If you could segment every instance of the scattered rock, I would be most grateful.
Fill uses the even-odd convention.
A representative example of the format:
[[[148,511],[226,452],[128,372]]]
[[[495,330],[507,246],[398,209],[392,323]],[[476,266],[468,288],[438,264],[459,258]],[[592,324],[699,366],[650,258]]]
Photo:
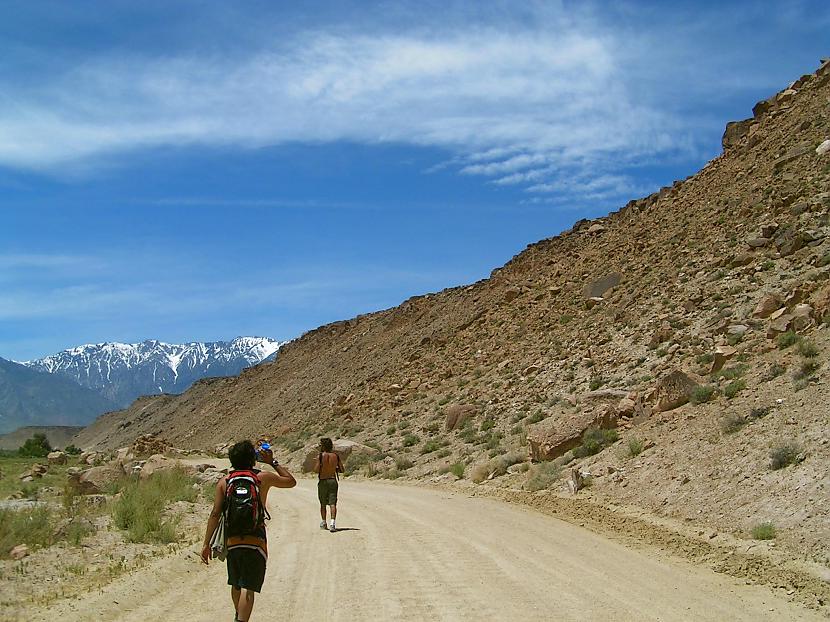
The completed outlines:
[[[602,298],[607,291],[619,285],[622,279],[622,274],[619,272],[612,272],[604,277],[595,281],[589,282],[584,285],[582,289],[583,298],[586,302],[594,298],[599,298],[601,303]]]
[[[82,471],[67,472],[68,478],[68,482],[75,490],[78,494],[99,494],[103,493],[116,482],[125,476],[125,472],[122,466],[116,462],[112,462],[105,465],[98,466]]]
[[[745,120],[728,122],[722,137],[722,147],[724,151],[729,149],[739,143],[749,132],[750,127],[753,122],[753,119],[747,119]]]
[[[12,559],[18,561],[29,555],[29,547],[25,544],[20,544],[11,549],[9,554]]]
[[[461,427],[467,419],[474,417],[478,413],[478,409],[475,405],[469,404],[454,404],[446,408],[445,430],[451,431]]]
[[[753,312],[753,316],[764,319],[768,317],[777,310],[781,308],[783,304],[783,299],[778,295],[774,293],[770,293],[763,296],[756,306]]]
[[[663,412],[675,409],[689,401],[692,392],[699,384],[688,374],[680,370],[675,370],[660,380],[656,385],[655,398],[657,412]]]
[[[506,290],[503,297],[505,303],[509,303],[513,301],[518,298],[521,292],[520,289],[514,287]]]
[[[815,151],[817,155],[822,156],[830,152],[830,139],[824,141],[817,147]]]
[[[738,351],[733,347],[725,345],[721,345],[716,348],[714,352],[712,367],[709,373],[714,373],[722,369],[726,362],[734,356]]]
[[[54,451],[47,454],[47,459],[50,465],[62,465],[66,464],[67,460],[67,455],[62,451]]]

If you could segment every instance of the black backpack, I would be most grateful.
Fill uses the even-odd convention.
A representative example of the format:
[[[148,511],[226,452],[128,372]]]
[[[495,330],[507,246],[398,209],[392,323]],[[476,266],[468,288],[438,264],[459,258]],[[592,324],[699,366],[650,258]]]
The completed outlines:
[[[270,518],[262,503],[260,493],[260,481],[256,472],[248,470],[232,471],[228,477],[224,504],[226,537],[250,535],[257,535],[257,530],[264,526],[265,518]]]

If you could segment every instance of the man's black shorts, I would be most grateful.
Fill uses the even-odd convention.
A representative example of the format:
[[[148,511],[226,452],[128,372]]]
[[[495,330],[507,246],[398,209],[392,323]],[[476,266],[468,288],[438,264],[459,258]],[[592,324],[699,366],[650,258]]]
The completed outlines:
[[[263,584],[266,570],[266,561],[262,553],[258,550],[246,548],[233,548],[228,551],[226,560],[228,575],[228,584],[234,587],[249,589],[259,593]]]

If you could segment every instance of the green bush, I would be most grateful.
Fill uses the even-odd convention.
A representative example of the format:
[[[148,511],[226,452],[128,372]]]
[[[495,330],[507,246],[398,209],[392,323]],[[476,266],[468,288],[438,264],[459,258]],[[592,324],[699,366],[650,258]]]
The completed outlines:
[[[55,520],[54,512],[44,505],[20,510],[0,509],[0,557],[7,558],[11,549],[20,544],[25,544],[34,549],[50,546],[53,542],[53,524]]]
[[[733,398],[741,391],[746,388],[746,384],[745,380],[741,379],[737,379],[729,383],[724,389],[724,395],[729,399]]]
[[[143,480],[129,480],[122,488],[120,497],[113,503],[112,513],[115,525],[127,531],[128,540],[134,542],[172,542],[176,540],[176,523],[163,518],[163,510],[171,503],[177,501],[195,501],[197,493],[193,486],[193,480],[182,467],[169,470],[158,472]]]
[[[420,438],[416,435],[412,434],[407,434],[403,439],[403,447],[410,447],[415,445],[420,442]]]
[[[462,462],[457,462],[450,466],[449,470],[452,474],[458,478],[464,478],[465,466]]]
[[[51,446],[45,434],[41,433],[35,433],[31,438],[27,439],[24,443],[18,450],[18,454],[22,457],[46,457],[52,450]]]
[[[789,331],[778,335],[776,341],[778,349],[785,349],[797,343],[801,339],[794,331]]]
[[[690,397],[690,402],[695,405],[705,403],[711,400],[715,392],[715,387],[711,385],[699,385],[692,389]]]
[[[615,429],[605,430],[594,428],[589,428],[583,433],[581,445],[573,450],[573,455],[577,458],[585,457],[596,454],[607,446],[612,444],[618,440],[618,433]]]
[[[766,521],[757,525],[752,528],[752,538],[758,540],[770,540],[776,538],[776,530],[772,522]]]
[[[745,418],[735,413],[727,413],[720,421],[720,427],[723,432],[727,434],[735,433],[745,426],[747,422]]]
[[[541,421],[545,418],[545,416],[541,410],[538,410],[537,412],[532,415],[528,418],[528,422],[529,424],[533,424],[537,423]]]
[[[407,470],[413,466],[413,461],[405,456],[400,456],[395,458],[395,466],[398,471],[403,471]]]
[[[495,427],[495,419],[485,419],[480,426],[480,431],[485,432],[490,430]]]
[[[438,439],[432,439],[425,442],[421,448],[420,453],[422,454],[426,454],[434,452],[441,448],[443,445]]]
[[[592,391],[599,389],[605,382],[603,378],[599,377],[595,377],[590,380],[589,385],[589,389]]]
[[[771,363],[762,377],[761,380],[767,382],[772,380],[782,375],[786,370],[786,366],[776,362]]]
[[[734,380],[743,376],[749,368],[749,366],[745,364],[739,363],[739,364],[726,367],[711,375],[712,380],[717,380],[721,378],[728,380]]]
[[[80,455],[82,452],[82,450],[74,445],[75,444],[69,444],[64,450],[65,453],[69,455]]]
[[[770,452],[770,469],[777,470],[793,464],[798,460],[801,449],[797,443],[790,441],[777,444]]]
[[[558,481],[561,473],[561,467],[552,462],[544,462],[530,467],[525,484],[525,489],[535,492],[541,490],[548,489]]]
[[[804,339],[799,341],[798,346],[798,352],[802,357],[810,359],[818,356],[819,352],[818,346],[814,342]]]
[[[635,457],[642,453],[644,448],[644,444],[642,440],[638,438],[633,437],[628,439],[627,443],[628,451],[629,456]]]

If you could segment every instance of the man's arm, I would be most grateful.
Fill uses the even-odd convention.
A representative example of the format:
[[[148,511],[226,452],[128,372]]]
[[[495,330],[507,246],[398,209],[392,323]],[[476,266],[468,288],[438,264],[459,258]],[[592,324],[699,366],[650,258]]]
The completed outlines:
[[[211,557],[210,542],[212,537],[218,526],[221,517],[225,494],[224,479],[218,482],[216,486],[213,506],[209,516],[206,528],[201,555],[202,561],[207,565]]]
[[[270,449],[264,450],[260,448],[259,455],[260,461],[270,465],[275,469],[276,474],[264,472],[260,474],[260,481],[269,487],[286,488],[291,488],[296,486],[296,481],[293,475],[286,469],[277,463]]]

